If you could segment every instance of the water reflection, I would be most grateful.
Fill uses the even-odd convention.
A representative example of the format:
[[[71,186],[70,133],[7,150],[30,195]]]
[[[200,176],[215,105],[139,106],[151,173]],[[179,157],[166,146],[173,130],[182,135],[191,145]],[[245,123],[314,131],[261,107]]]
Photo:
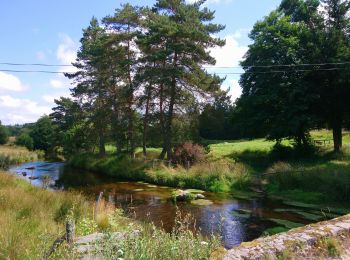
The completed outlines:
[[[79,171],[65,167],[63,163],[54,163],[37,162],[20,165],[22,166],[11,167],[10,171],[28,180],[30,176],[32,184],[38,186],[43,186],[43,176],[50,176],[50,189],[54,190],[63,189],[75,189],[81,191],[88,196],[98,196],[102,190],[104,199],[118,207],[123,209],[126,213],[142,221],[153,222],[156,226],[161,227],[169,232],[173,229],[175,222],[175,214],[178,209],[183,216],[188,213],[192,215],[195,220],[195,225],[203,235],[209,235],[213,233],[221,233],[225,247],[230,248],[241,243],[243,241],[248,241],[258,237],[268,228],[275,227],[277,224],[267,219],[273,218],[278,219],[285,219],[299,223],[305,224],[311,222],[292,212],[278,212],[273,210],[277,208],[286,208],[286,205],[281,205],[281,202],[262,198],[258,198],[236,199],[227,194],[204,193],[205,197],[214,203],[206,206],[199,206],[188,203],[179,203],[175,206],[170,199],[173,188],[155,186],[137,182],[118,182],[114,179],[91,173]],[[237,214],[237,211],[242,212],[242,214]]]

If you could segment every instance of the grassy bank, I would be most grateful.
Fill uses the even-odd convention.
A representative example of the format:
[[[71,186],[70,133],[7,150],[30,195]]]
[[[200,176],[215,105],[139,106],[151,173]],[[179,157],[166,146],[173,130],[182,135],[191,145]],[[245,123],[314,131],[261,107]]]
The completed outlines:
[[[282,142],[283,146],[275,147],[275,143],[261,139],[253,140],[229,141],[221,142],[211,141],[207,144],[211,150],[207,156],[207,162],[196,165],[189,169],[185,169],[181,167],[169,167],[145,162],[141,159],[142,154],[139,149],[136,155],[139,159],[132,161],[125,156],[116,156],[113,147],[107,147],[109,152],[107,156],[103,158],[90,154],[79,155],[72,158],[70,162],[73,167],[84,169],[115,177],[120,180],[143,181],[156,184],[182,188],[194,188],[216,192],[228,192],[238,190],[247,190],[252,186],[256,185],[258,177],[263,173],[271,173],[263,181],[263,188],[268,194],[306,203],[331,204],[350,205],[350,150],[345,147],[342,153],[334,154],[332,150],[332,143],[307,149],[293,149],[290,141],[286,140]],[[312,131],[311,135],[313,139],[329,140],[332,136],[328,130]],[[150,151],[150,158],[156,158],[160,150],[153,147]],[[344,133],[344,140],[345,144],[350,141],[349,133]]]
[[[117,243],[107,242],[100,245],[102,255],[107,259],[120,257],[127,259],[160,259],[158,257],[176,259],[208,259],[210,254],[220,246],[220,241],[217,237],[213,237],[205,239],[190,232],[186,225],[186,221],[178,219],[180,224],[172,233],[168,234],[161,230],[155,228],[151,225],[137,223],[123,216],[122,212],[105,202],[101,203],[96,211],[94,203],[80,194],[69,192],[52,192],[35,187],[23,180],[19,179],[4,172],[0,172],[0,259],[39,259],[51,246],[53,241],[64,234],[64,224],[67,217],[74,218],[76,225],[76,235],[86,235],[97,232],[103,232],[107,233],[117,231],[130,233],[136,229],[140,231],[140,237],[126,235],[126,240]],[[62,245],[60,249],[53,254],[51,259],[73,259],[79,256],[75,252],[70,250],[66,245]]]
[[[313,165],[308,164],[304,165],[290,164],[287,162],[279,162],[274,164],[271,168],[271,175],[267,176],[266,188],[269,193],[277,195],[283,195],[287,197],[293,198],[296,200],[308,203],[331,203],[342,204],[350,206],[350,161],[348,157],[348,152],[345,154],[334,155],[332,159]]]
[[[102,158],[92,154],[83,154],[71,158],[69,165],[73,167],[108,175],[115,177],[119,180],[144,181],[149,183],[173,187],[186,188],[193,188],[216,192],[227,192],[238,189],[246,189],[250,184],[251,180],[251,176],[246,168],[243,164],[233,163],[223,161],[221,162],[213,162],[198,164],[188,169],[178,166],[174,167],[168,167],[160,163],[155,165],[154,163],[141,160],[131,160],[124,156],[118,156],[112,155]]]
[[[12,145],[0,145],[0,169],[6,169],[11,165],[19,164],[27,162],[36,161],[43,158],[44,156],[43,152],[37,151],[30,151],[26,148]]]
[[[34,187],[25,181],[14,177],[4,172],[0,172],[0,259],[39,259],[48,248],[52,245],[53,241],[63,234],[65,217],[70,209],[74,207],[74,211],[77,221],[84,216],[89,216],[89,203],[82,196],[78,194],[58,192],[54,193]]]

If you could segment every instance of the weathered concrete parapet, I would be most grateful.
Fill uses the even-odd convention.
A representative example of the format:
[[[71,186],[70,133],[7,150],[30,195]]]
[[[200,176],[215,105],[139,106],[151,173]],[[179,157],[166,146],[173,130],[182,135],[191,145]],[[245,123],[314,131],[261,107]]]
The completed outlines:
[[[250,242],[243,243],[239,246],[228,251],[223,258],[225,260],[238,259],[248,259],[256,260],[275,259],[287,250],[295,252],[299,252],[304,251],[303,255],[307,255],[309,251],[313,250],[313,248],[321,239],[333,237],[335,238],[349,236],[350,232],[350,215],[346,215],[332,220],[321,222],[290,230],[290,231],[267,237],[263,237]]]

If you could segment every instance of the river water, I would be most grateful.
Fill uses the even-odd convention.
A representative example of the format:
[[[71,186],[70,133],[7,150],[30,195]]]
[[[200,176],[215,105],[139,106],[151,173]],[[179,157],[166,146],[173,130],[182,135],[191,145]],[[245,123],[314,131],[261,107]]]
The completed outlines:
[[[214,232],[221,234],[223,243],[226,248],[231,248],[245,241],[249,241],[266,234],[266,230],[276,227],[288,228],[311,223],[322,219],[322,214],[314,209],[307,209],[289,205],[281,200],[264,198],[257,196],[247,196],[243,194],[221,194],[205,192],[202,194],[213,204],[202,206],[184,202],[178,202],[176,206],[171,200],[171,193],[173,188],[157,186],[139,182],[123,182],[97,174],[65,167],[63,163],[33,162],[10,168],[10,172],[29,181],[34,185],[40,187],[45,186],[52,190],[61,190],[74,189],[80,191],[87,196],[97,198],[101,191],[105,199],[124,210],[129,215],[141,221],[152,222],[170,233],[175,223],[175,214],[177,210],[183,215],[188,213],[192,215],[197,229],[204,235],[208,235]]]

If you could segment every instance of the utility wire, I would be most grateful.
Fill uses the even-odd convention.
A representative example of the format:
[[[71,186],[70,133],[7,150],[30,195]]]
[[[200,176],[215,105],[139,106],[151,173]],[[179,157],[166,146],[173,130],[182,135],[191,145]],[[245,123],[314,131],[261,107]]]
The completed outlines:
[[[350,60],[349,62],[345,62],[325,63],[315,63],[295,64],[281,64],[261,65],[255,65],[235,66],[203,66],[204,68],[213,69],[219,69],[242,68],[246,67],[247,68],[264,68],[285,67],[297,67],[314,66],[318,66],[339,65],[350,65]],[[73,65],[69,64],[57,64],[37,63],[20,63],[4,62],[0,62],[0,65],[17,66],[34,66],[55,67],[74,67]]]
[[[52,67],[73,67],[73,65],[63,64],[64,65],[53,64],[37,63],[18,63],[4,62],[0,62],[0,65],[17,66],[35,66]]]
[[[284,67],[296,67],[315,66],[320,66],[339,65],[349,65],[350,63],[350,62],[338,62],[336,63],[316,63],[294,64],[283,64],[277,65],[279,64],[267,65],[254,65],[236,66],[223,66],[219,67],[213,66],[204,66],[205,68],[214,69],[220,68],[220,69],[239,68],[265,68]]]
[[[301,72],[306,72],[327,71],[333,71],[344,70],[347,68],[330,68],[324,69],[321,68],[317,69],[306,69],[282,70],[267,71],[247,72],[219,72],[214,74],[229,75],[233,75],[252,74],[275,74],[280,73]],[[36,73],[57,74],[65,74],[74,73],[72,72],[55,71],[39,70],[18,70],[4,69],[0,69],[1,72],[25,73]]]
[[[56,74],[60,74],[69,73],[67,72],[51,71],[35,70],[14,70],[4,69],[0,69],[0,72],[5,72],[22,73],[39,73]]]

